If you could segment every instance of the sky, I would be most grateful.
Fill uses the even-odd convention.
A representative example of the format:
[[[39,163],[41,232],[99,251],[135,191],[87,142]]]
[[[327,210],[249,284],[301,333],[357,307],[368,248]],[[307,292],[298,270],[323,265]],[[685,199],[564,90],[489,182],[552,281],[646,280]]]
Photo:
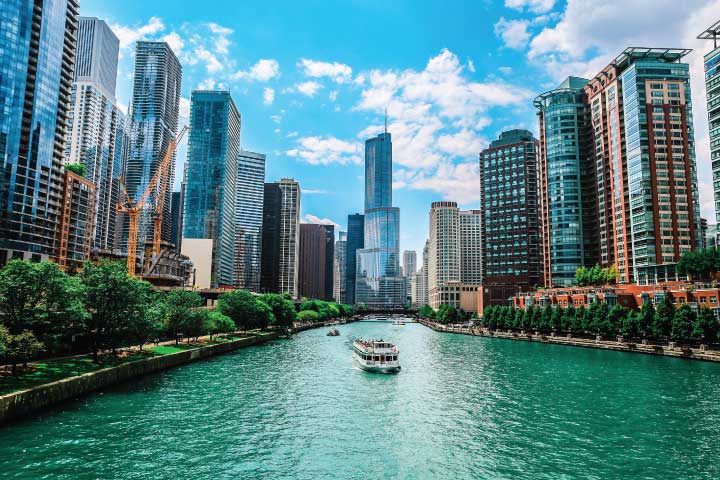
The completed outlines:
[[[187,124],[192,89],[229,89],[242,117],[241,148],[267,154],[266,182],[290,176],[301,183],[301,214],[304,222],[333,223],[346,230],[348,214],[362,212],[364,197],[364,140],[382,132],[385,108],[393,141],[393,204],[401,209],[401,249],[421,251],[428,234],[428,213],[432,201],[456,200],[462,209],[479,208],[478,153],[504,130],[520,127],[539,132],[532,98],[558,85],[568,75],[592,77],[628,46],[693,48],[685,60],[691,64],[697,162],[702,216],[714,223],[707,117],[702,58],[712,45],[695,37],[720,17],[720,0],[454,0],[436,1],[414,0],[283,1],[191,0],[81,0],[81,14],[106,20],[121,41],[117,102],[125,112],[131,97],[135,41],[143,39],[168,41],[183,65],[181,124]],[[181,172],[187,151],[184,142],[178,149],[177,172]]]

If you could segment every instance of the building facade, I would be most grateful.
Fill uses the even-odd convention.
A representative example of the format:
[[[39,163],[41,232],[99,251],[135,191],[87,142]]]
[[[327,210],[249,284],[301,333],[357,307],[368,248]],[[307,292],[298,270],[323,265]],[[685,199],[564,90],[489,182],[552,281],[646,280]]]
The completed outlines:
[[[261,292],[287,293],[294,298],[298,298],[298,266],[300,211],[300,185],[292,179],[283,179],[278,182],[265,184],[264,191],[263,219],[261,257]]]
[[[428,278],[429,304],[435,309],[439,308],[441,304],[455,305],[459,298],[450,297],[447,286],[451,282],[459,283],[461,278],[460,229],[460,212],[456,202],[443,201],[432,203],[429,221]]]
[[[335,243],[334,268],[333,285],[333,297],[335,301],[344,304],[348,304],[346,290],[346,275],[347,253],[347,232],[340,231],[338,235],[338,239]]]
[[[95,185],[96,199],[94,216],[95,220],[92,247],[101,250],[112,250],[116,234],[116,216],[115,207],[119,200],[120,189],[119,180],[123,173],[123,148],[125,117],[115,103],[115,87],[117,71],[119,40],[104,21],[91,17],[78,17],[77,53],[74,69],[74,80],[71,92],[64,160],[65,164],[78,163],[85,165],[85,177]]]
[[[328,300],[332,295],[332,285],[329,292],[327,286],[327,269],[328,263],[332,269],[333,257],[327,248],[327,227],[335,228],[331,225],[308,224],[302,223],[300,227],[298,271],[298,294],[300,298]]]
[[[0,189],[0,266],[13,258],[24,258],[34,260],[48,260],[56,255],[63,184],[62,175],[63,155],[76,44],[78,0],[48,0],[33,2],[22,0],[6,0],[2,6],[3,20],[0,25],[0,147],[2,166]]]
[[[95,184],[86,178],[75,173],[65,168],[63,172],[63,184],[60,222],[57,234],[57,256],[56,260],[61,269],[71,273],[77,272],[90,257],[92,245],[96,210],[95,205],[97,197]]]
[[[404,250],[403,253],[403,274],[408,278],[415,274],[417,270],[417,252],[413,250]]]
[[[406,290],[405,278],[400,275],[399,242],[400,213],[398,208],[392,207],[392,144],[391,135],[386,132],[365,141],[365,188],[364,247],[356,252],[356,274],[355,297],[356,303],[365,305],[372,308],[403,307],[406,302]]]
[[[480,285],[483,280],[483,241],[481,225],[482,225],[482,214],[481,210],[469,210],[467,211],[460,211],[459,218],[460,252],[460,281],[465,285]]]
[[[128,194],[133,201],[139,201],[177,134],[182,74],[181,65],[169,45],[165,42],[139,41],[136,46],[133,91],[129,114],[130,118],[130,142],[125,170],[125,183]],[[137,244],[140,246],[153,239],[153,214],[158,197],[157,190],[151,193],[148,201],[140,214]],[[159,208],[163,213],[162,233],[161,237],[163,241],[170,242],[171,220],[170,208],[175,161],[174,153],[169,171],[170,175],[164,186],[163,203]],[[121,250],[126,252],[129,227],[127,216],[123,216]]]
[[[241,150],[238,157],[236,195],[236,233],[234,283],[235,287],[256,292],[260,292],[262,225],[263,217],[264,185],[266,156],[262,154]]]
[[[704,56],[705,78],[709,127],[710,157],[713,176],[713,184],[716,218],[714,224],[720,224],[720,47],[718,43],[720,39],[720,19],[699,35],[697,39],[713,40],[712,49]],[[718,244],[716,239],[712,244]]]
[[[171,201],[171,241],[175,246],[177,251],[181,251],[182,227],[183,209],[184,211],[183,204],[182,191],[172,192]]]
[[[183,238],[213,238],[213,259],[211,282],[214,287],[221,285],[233,286],[235,262],[236,189],[238,156],[240,145],[241,118],[228,91],[193,91],[191,95],[190,132],[188,143],[187,173],[184,202]]]
[[[350,214],[348,218],[347,249],[347,257],[345,271],[346,297],[346,303],[351,304],[356,304],[356,299],[355,292],[357,259],[356,252],[364,247],[364,214]]]

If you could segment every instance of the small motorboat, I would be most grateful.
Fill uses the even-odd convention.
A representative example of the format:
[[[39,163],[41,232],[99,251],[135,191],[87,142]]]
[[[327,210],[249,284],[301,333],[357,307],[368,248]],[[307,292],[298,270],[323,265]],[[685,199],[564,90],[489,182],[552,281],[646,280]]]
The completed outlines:
[[[331,329],[327,334],[327,336],[338,336],[340,335],[340,331],[336,328],[335,329]]]

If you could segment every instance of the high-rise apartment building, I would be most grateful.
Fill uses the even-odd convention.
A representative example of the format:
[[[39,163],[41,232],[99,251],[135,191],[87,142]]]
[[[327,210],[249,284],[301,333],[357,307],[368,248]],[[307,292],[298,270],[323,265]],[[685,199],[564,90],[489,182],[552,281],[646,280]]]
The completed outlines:
[[[85,166],[85,177],[94,184],[96,199],[94,206],[95,229],[92,233],[92,247],[102,250],[113,250],[116,233],[116,205],[119,200],[120,189],[119,180],[123,173],[123,148],[125,117],[115,103],[115,84],[117,69],[119,41],[104,21],[90,17],[79,17],[76,60],[74,70],[74,80],[71,92],[68,120],[68,132],[64,156],[65,164],[80,163]]]
[[[183,238],[213,239],[211,282],[213,286],[233,286],[235,257],[236,193],[238,156],[240,148],[241,117],[228,91],[193,91],[191,95],[190,132],[188,147],[186,187],[184,201]]]
[[[0,157],[2,164],[0,187],[0,266],[13,258],[47,260],[56,256],[63,187],[62,182],[63,150],[66,137],[66,129],[76,44],[78,0],[4,0],[0,9],[2,16],[0,23],[0,131]]]
[[[407,277],[409,277],[416,273],[417,269],[417,252],[413,250],[404,250],[403,253],[403,274]]]
[[[333,284],[333,297],[336,302],[345,304],[349,303],[347,299],[346,290],[346,276],[347,254],[347,232],[339,231],[338,239],[335,243],[334,267]]]
[[[58,233],[57,262],[63,270],[73,273],[79,271],[90,256],[91,248],[94,237],[93,233],[95,221],[95,204],[97,200],[95,185],[89,180],[65,168],[63,172],[63,182],[60,223]]]
[[[355,297],[356,303],[374,307],[403,307],[406,302],[406,293],[405,278],[400,275],[399,252],[399,209],[392,206],[392,145],[391,136],[387,131],[375,137],[367,140],[365,144],[365,183],[364,248],[357,251]]]
[[[347,257],[345,273],[346,293],[346,302],[349,304],[356,304],[356,299],[355,292],[357,259],[356,252],[364,247],[364,215],[360,214],[349,214],[348,219],[347,250]]]
[[[480,237],[481,273],[463,281],[470,283],[482,283],[486,304],[506,304],[508,298],[524,288],[533,288],[541,283],[542,258],[540,248],[540,232],[538,200],[537,160],[538,142],[528,130],[514,130],[501,132],[499,139],[491,142],[488,148],[479,153],[481,207],[479,225],[481,230]],[[463,255],[463,272],[476,272],[477,265],[465,264],[475,257],[477,250]],[[464,242],[468,247],[478,241],[477,235],[474,241]]]
[[[720,36],[720,20],[709,27],[699,35],[698,39],[712,40],[714,46],[704,57],[706,93],[707,97],[710,150],[710,157],[713,175],[714,196],[716,220],[715,224],[720,223],[720,47],[718,43]],[[717,245],[717,239],[711,243]]]
[[[234,283],[237,288],[258,292],[260,291],[262,231],[265,171],[266,156],[263,154],[240,150],[238,158],[236,196],[236,234]]]
[[[329,299],[332,295],[332,287],[327,290],[327,268],[329,264],[332,269],[333,261],[332,251],[328,251],[327,233],[329,228],[335,230],[333,225],[308,224],[302,223],[300,227],[298,268],[298,296],[313,299]]]
[[[129,114],[130,118],[130,143],[125,171],[125,183],[128,195],[135,201],[139,200],[168,150],[177,133],[182,73],[182,68],[175,54],[166,42],[139,41],[136,46],[133,91]],[[147,203],[140,214],[137,240],[140,252],[147,241],[153,241],[153,214],[157,197],[157,190],[152,192]],[[161,209],[163,213],[162,241],[170,241],[171,221],[170,209],[175,160],[173,155],[168,181],[164,185],[165,192]],[[124,216],[120,246],[123,251],[127,250],[128,218]]]
[[[467,286],[477,286],[481,284],[483,279],[482,267],[483,257],[483,246],[481,224],[482,215],[480,210],[469,210],[467,211],[460,211],[459,220],[460,250],[460,281]]]
[[[460,282],[461,275],[460,236],[460,213],[456,202],[443,201],[432,203],[429,222],[429,251],[428,288],[430,305],[437,310],[442,304],[459,305],[459,294],[456,299],[453,292],[452,298],[447,290],[448,284],[452,282]]]
[[[262,232],[261,263],[261,292],[288,293],[294,298],[298,298],[298,266],[300,211],[300,185],[292,179],[283,179],[279,182],[266,183],[264,189],[263,221]]]
[[[534,103],[539,112],[540,149],[538,163],[538,181],[543,267],[543,280],[545,285],[571,285],[574,281],[575,272],[580,266],[594,265],[598,262],[597,219],[597,189],[595,177],[595,169],[590,142],[590,117],[584,88],[588,80],[570,76],[556,88],[537,97]],[[489,257],[486,272],[492,263]]]

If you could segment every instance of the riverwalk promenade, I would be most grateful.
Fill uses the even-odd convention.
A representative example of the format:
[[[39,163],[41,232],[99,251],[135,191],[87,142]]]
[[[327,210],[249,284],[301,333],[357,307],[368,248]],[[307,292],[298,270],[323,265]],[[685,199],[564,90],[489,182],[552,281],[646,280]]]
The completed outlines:
[[[417,322],[438,332],[477,336],[498,338],[519,341],[548,343],[569,346],[619,351],[652,355],[659,355],[689,359],[700,360],[720,363],[720,351],[712,350],[702,347],[696,348],[677,346],[672,342],[664,345],[649,343],[638,343],[630,341],[625,341],[622,337],[618,337],[614,340],[609,340],[598,337],[594,339],[589,338],[573,337],[569,335],[560,336],[553,333],[546,335],[538,332],[503,330],[491,330],[480,326],[458,325],[443,325],[428,319],[421,319]]]

